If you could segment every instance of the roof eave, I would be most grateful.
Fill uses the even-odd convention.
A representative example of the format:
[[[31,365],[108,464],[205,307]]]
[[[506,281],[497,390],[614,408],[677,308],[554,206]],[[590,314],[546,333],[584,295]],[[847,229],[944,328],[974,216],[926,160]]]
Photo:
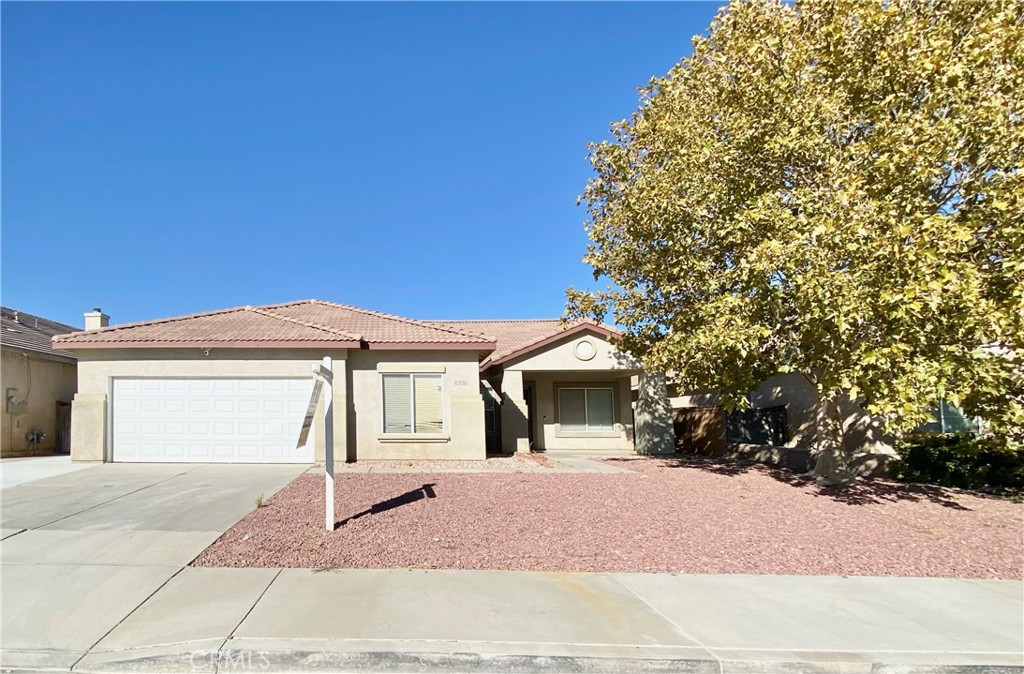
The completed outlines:
[[[1,345],[3,351],[10,352],[30,354],[33,356],[48,360],[52,360],[73,364],[77,361],[73,354],[69,353],[60,353],[63,349],[57,351],[31,347],[23,345],[18,345],[7,343]]]
[[[365,349],[370,350],[419,350],[476,351],[493,352],[497,345],[491,342],[365,342]]]
[[[359,348],[360,341],[276,340],[239,340],[225,341],[207,340],[159,341],[124,340],[120,341],[86,342],[58,342],[60,349],[70,351],[100,349],[129,349],[211,348],[256,349],[264,348],[326,349],[338,349]]]
[[[443,343],[439,342],[375,342],[343,341],[287,340],[238,340],[226,341],[204,340],[167,341],[124,340],[123,341],[81,342],[58,342],[60,349],[70,351],[85,349],[112,349],[141,348],[150,349],[173,348],[229,348],[248,349],[271,348],[316,348],[386,350],[451,350],[492,352],[495,348],[495,343],[482,342]]]

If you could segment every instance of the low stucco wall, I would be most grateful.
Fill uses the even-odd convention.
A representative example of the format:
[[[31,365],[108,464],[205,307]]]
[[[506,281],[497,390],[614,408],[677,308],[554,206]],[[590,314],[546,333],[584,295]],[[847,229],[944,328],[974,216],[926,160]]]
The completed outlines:
[[[0,433],[0,457],[19,456],[52,452],[56,448],[57,430],[56,402],[70,402],[75,394],[77,383],[76,364],[50,359],[29,352],[4,349],[0,355],[0,391],[3,395],[0,405],[3,412]],[[6,394],[8,388],[15,388],[19,399],[28,402],[25,413],[11,414],[7,412]],[[28,432],[39,428],[46,436],[42,443],[31,443],[25,437]]]
[[[312,377],[312,369],[325,355],[334,359],[334,429],[336,460],[343,458],[347,432],[346,416],[337,411],[347,409],[346,366],[347,350],[322,351],[274,350],[211,349],[207,357],[200,348],[185,349],[83,350],[79,352],[79,390],[73,402],[71,451],[73,461],[110,461],[111,457],[108,439],[109,386],[112,377]],[[325,452],[325,440],[318,433],[315,437],[315,459],[322,462]],[[320,427],[324,407],[321,403],[315,422]]]
[[[817,391],[807,378],[797,373],[786,373],[767,378],[751,395],[751,406],[758,408],[782,405],[786,406],[787,420],[790,439],[783,446],[789,448],[813,448],[816,443],[816,421],[819,405]],[[866,410],[854,401],[848,399],[839,406],[844,419],[844,446],[851,460],[854,471],[861,474],[873,474],[884,473],[886,464],[896,453],[893,447],[893,438],[884,431],[881,420],[871,416]],[[718,395],[711,391],[694,391],[672,397],[670,401],[674,409],[690,407],[718,406],[720,402]]]
[[[815,444],[816,421],[819,405],[817,392],[813,385],[802,375],[790,373],[772,377],[763,382],[753,394],[751,399],[754,407],[765,407],[782,404],[786,405],[788,422],[791,439],[785,446],[812,448]],[[896,455],[893,445],[893,438],[885,432],[881,420],[871,415],[854,400],[845,400],[839,405],[844,421],[844,447],[851,459],[853,471],[860,474],[871,474],[884,473],[887,462]]]
[[[369,350],[350,352],[349,385],[352,392],[350,409],[349,460],[453,459],[458,460],[484,459],[486,455],[484,404],[480,389],[478,355],[474,352],[448,351],[410,351]],[[435,438],[425,435],[405,436],[398,434],[387,436],[383,433],[383,405],[381,375],[385,372],[436,373],[442,376],[443,419],[444,432]]]

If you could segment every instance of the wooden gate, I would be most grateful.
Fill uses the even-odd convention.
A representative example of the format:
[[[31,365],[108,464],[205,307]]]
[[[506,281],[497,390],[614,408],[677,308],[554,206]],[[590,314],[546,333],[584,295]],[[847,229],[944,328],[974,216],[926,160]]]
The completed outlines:
[[[56,402],[56,426],[55,453],[70,454],[71,426],[71,416],[72,404],[69,402]]]
[[[725,450],[725,415],[722,407],[693,407],[674,410],[674,430],[677,453],[696,453],[715,456],[723,454]]]

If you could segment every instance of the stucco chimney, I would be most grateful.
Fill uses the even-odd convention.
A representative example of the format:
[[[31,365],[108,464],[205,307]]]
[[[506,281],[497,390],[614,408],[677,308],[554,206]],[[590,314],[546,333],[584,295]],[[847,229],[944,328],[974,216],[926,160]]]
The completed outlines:
[[[85,327],[86,330],[93,330],[109,326],[109,316],[103,313],[100,308],[96,307],[90,312],[84,313]]]

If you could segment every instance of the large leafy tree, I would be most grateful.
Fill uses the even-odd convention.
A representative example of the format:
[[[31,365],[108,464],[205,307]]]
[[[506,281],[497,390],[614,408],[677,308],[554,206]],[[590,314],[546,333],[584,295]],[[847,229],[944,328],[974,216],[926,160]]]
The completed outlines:
[[[944,398],[985,417],[1019,441],[1024,419],[1022,373],[1024,322],[1024,175],[1024,2],[989,0],[900,1],[844,0],[786,3],[760,0],[732,2],[717,15],[707,36],[694,38],[693,54],[642,89],[639,110],[612,127],[613,139],[590,146],[595,175],[581,198],[588,210],[588,263],[609,282],[605,291],[569,291],[569,315],[612,315],[626,331],[621,347],[642,357],[647,367],[672,373],[681,387],[718,389],[731,406],[771,374],[790,371],[807,375],[824,402],[817,426],[817,472],[832,480],[847,477],[839,406],[844,399],[858,400],[896,433],[921,423],[927,407]]]

